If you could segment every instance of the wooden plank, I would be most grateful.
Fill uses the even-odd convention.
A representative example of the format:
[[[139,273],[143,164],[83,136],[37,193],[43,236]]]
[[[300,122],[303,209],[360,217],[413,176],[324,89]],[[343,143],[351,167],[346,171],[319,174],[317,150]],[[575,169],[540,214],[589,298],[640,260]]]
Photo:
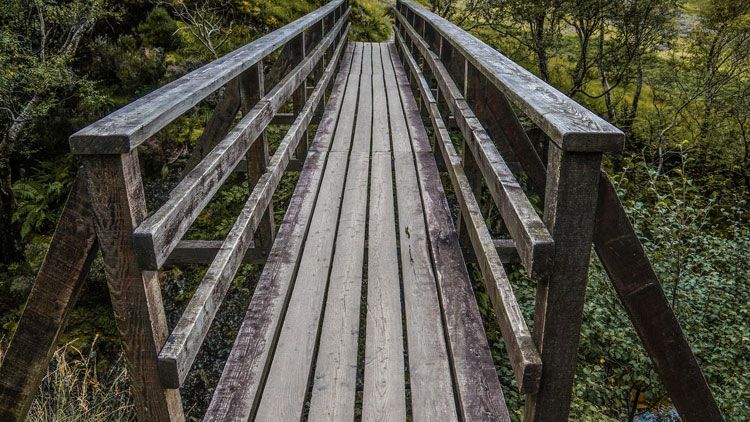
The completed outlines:
[[[527,395],[525,421],[567,420],[576,365],[576,356],[582,318],[596,206],[601,154],[566,152],[551,144],[549,154],[544,218],[555,239],[555,255],[553,268],[550,277],[539,279],[537,287],[537,296],[534,314],[534,338],[542,357],[542,375],[537,393]]]
[[[240,94],[238,78],[230,80],[225,86],[221,99],[214,109],[201,135],[198,139],[182,172],[183,177],[191,171],[216,145],[219,141],[225,137],[231,128],[240,106]]]
[[[129,152],[202,100],[289,41],[307,28],[323,19],[345,3],[343,0],[333,0],[324,6],[299,19],[244,46],[158,89],[114,112],[71,136],[70,141],[71,151],[75,154],[112,154]]]
[[[96,230],[104,261],[112,305],[125,354],[130,385],[139,419],[153,421],[172,421],[184,419],[179,391],[165,388],[161,385],[158,374],[156,357],[167,336],[167,326],[158,278],[155,272],[141,271],[131,239],[131,235],[136,226],[145,218],[146,208],[137,155],[135,151],[128,154],[105,156],[88,156],[82,161],[93,213],[96,218]]]
[[[311,402],[308,420],[353,420],[356,388],[360,306],[365,249],[365,230],[367,222],[367,202],[370,162],[370,149],[372,134],[372,48],[368,43],[364,48],[356,120],[343,197],[335,242],[335,250],[329,278],[325,309],[318,348]]]
[[[243,114],[249,112],[256,103],[261,100],[265,92],[263,59],[239,77],[240,81],[241,106]],[[259,184],[261,178],[266,171],[269,164],[269,147],[266,133],[264,130],[260,135],[258,140],[251,145],[247,152],[245,161],[247,169],[248,186],[252,195],[254,187]],[[255,245],[260,250],[270,250],[275,233],[275,225],[273,219],[273,203],[270,199],[254,235]],[[274,185],[272,191],[276,190]]]
[[[187,265],[210,265],[214,260],[222,245],[223,241],[211,240],[182,240],[172,252],[163,267],[168,268]],[[265,263],[267,252],[256,248],[254,242],[250,242],[248,249],[243,258],[242,264],[261,264]]]
[[[450,177],[462,215],[465,215],[466,229],[480,267],[487,291],[495,309],[502,335],[506,345],[519,389],[524,392],[536,390],[541,370],[540,358],[533,341],[495,247],[468,179],[464,173],[460,157],[454,147],[437,106],[434,101],[429,104],[429,112],[437,145],[440,149]],[[402,37],[396,36],[400,46],[405,53],[406,61],[417,82],[417,87],[424,98],[432,99],[428,84],[410,53],[406,49]]]
[[[520,261],[515,244],[515,242],[511,239],[493,239],[493,243],[496,249],[502,263],[506,264],[513,263],[519,263]]]
[[[207,333],[211,323],[252,241],[253,234],[260,225],[272,200],[272,195],[281,179],[283,172],[296,146],[300,141],[311,118],[316,104],[320,99],[331,74],[320,82],[315,100],[306,105],[302,112],[280,144],[271,161],[268,171],[261,176],[211,265],[167,341],[159,356],[159,365],[162,381],[168,387],[177,388],[183,381]],[[341,42],[338,49],[344,46]],[[333,71],[334,65],[328,70]]]
[[[384,72],[393,147],[401,263],[401,268],[409,361],[409,369],[413,414],[416,420],[458,420],[454,399],[449,358],[443,330],[439,299],[431,262],[423,210],[407,124],[392,63],[385,62]]]
[[[553,240],[544,224],[541,220],[494,144],[461,95],[460,90],[449,76],[446,68],[428,47],[424,40],[419,37],[414,29],[401,15],[397,15],[401,24],[412,39],[434,75],[462,132],[465,143],[479,167],[495,203],[510,234],[517,243],[520,257],[525,268],[534,275],[545,276],[550,269],[554,245]]]
[[[404,379],[404,358],[401,304],[396,232],[393,197],[393,186],[388,112],[384,81],[383,58],[388,59],[388,48],[382,44],[374,51],[373,80],[373,140],[372,167],[369,200],[367,278],[367,294],[368,302],[366,319],[365,360],[362,414],[362,421],[406,421],[406,403]]]
[[[301,420],[305,396],[311,372],[332,258],[339,214],[344,190],[349,152],[344,146],[346,137],[351,145],[353,125],[343,125],[339,121],[334,138],[334,149],[338,143],[339,150],[332,149],[329,155],[321,189],[316,203],[294,286],[262,395],[256,416],[256,420]],[[346,95],[357,96],[362,77],[369,77],[366,67],[370,64],[362,56],[368,50],[358,43],[354,56],[350,78],[355,77],[357,82],[348,84]],[[350,86],[357,88],[350,90]]]
[[[96,233],[88,194],[83,176],[79,172],[62,211],[48,250],[0,367],[0,420],[19,422],[25,420],[71,312],[80,293],[91,264],[98,251]]]
[[[718,421],[723,419],[716,402],[665,295],[660,283],[631,224],[607,174],[602,171],[599,181],[599,191],[594,238],[595,249],[623,305],[650,357],[681,418],[686,421]]]
[[[133,241],[139,253],[141,266],[146,269],[159,269],[173,249],[182,238],[194,221],[262,132],[275,114],[297,86],[306,78],[315,64],[334,40],[333,35],[344,29],[345,19],[342,19],[324,41],[265,96],[215,148],[174,188],[165,204],[138,227],[133,235]]]
[[[257,408],[263,383],[267,373],[291,290],[291,286],[297,272],[302,247],[309,228],[312,214],[342,102],[341,98],[347,82],[353,52],[350,46],[344,55],[323,120],[319,126],[313,143],[288,208],[244,319],[204,419],[208,421],[229,420],[248,420]]]
[[[415,157],[421,196],[425,214],[425,221],[443,315],[455,383],[457,404],[462,420],[481,420],[506,421],[510,420],[484,329],[482,320],[463,257],[447,200],[443,190],[434,156],[429,147],[429,141],[408,83],[404,69],[398,57],[395,44],[391,44],[391,58],[400,88]]]
[[[397,9],[403,13],[406,9],[417,15],[444,38],[526,114],[530,119],[547,133],[553,141],[564,150],[598,152],[620,152],[624,145],[624,135],[621,131],[514,62],[465,31],[441,17],[420,7],[408,0],[398,0]]]

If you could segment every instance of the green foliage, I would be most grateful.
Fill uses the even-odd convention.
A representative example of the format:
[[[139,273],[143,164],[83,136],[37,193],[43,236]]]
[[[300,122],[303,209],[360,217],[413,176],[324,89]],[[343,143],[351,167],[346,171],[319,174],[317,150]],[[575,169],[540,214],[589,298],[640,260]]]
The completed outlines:
[[[379,0],[357,0],[351,3],[351,13],[350,18],[352,25],[350,32],[350,39],[354,41],[373,42],[382,42],[388,39],[391,35],[392,19],[387,10],[387,5]]]
[[[166,9],[162,7],[155,7],[149,14],[146,20],[137,26],[137,31],[140,35],[142,44],[147,47],[157,48],[161,48],[165,50],[171,50],[179,46],[179,38],[174,35],[178,29],[178,24],[170,15]]]
[[[13,217],[13,222],[21,222],[21,236],[26,239],[31,233],[49,229],[56,223],[60,206],[66,197],[75,176],[71,159],[66,159],[58,161],[44,161],[36,171],[35,176],[14,182],[13,188],[17,196],[18,206]]]

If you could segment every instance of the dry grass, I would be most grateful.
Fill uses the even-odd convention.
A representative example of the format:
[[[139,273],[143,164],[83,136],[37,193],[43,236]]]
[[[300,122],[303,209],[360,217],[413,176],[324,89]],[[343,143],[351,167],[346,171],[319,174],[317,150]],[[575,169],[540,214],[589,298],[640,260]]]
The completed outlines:
[[[37,396],[29,412],[27,422],[75,422],[124,421],[135,420],[135,413],[128,387],[127,374],[123,359],[119,359],[101,374],[97,371],[95,341],[88,350],[80,350],[71,343],[63,345],[54,354]],[[0,360],[1,362],[6,347],[0,347]]]

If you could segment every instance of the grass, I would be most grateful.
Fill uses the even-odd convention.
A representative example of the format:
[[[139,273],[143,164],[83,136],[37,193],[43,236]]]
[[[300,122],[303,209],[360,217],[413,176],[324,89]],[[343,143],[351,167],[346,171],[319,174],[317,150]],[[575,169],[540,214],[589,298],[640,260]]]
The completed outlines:
[[[50,365],[28,414],[27,422],[84,422],[129,421],[137,419],[128,386],[127,374],[122,357],[113,363],[103,375],[97,371],[97,358],[95,348],[96,338],[89,350],[82,350],[77,348],[70,342],[57,349],[53,355]],[[3,358],[7,345],[3,344],[0,348],[0,362]]]

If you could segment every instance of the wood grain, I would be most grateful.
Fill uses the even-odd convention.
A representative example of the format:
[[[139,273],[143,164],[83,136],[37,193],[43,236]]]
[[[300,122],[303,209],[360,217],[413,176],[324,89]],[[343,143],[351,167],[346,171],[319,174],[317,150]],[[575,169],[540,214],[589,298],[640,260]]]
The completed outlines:
[[[353,120],[351,125],[337,125],[333,147],[329,154],[323,179],[316,203],[294,286],[262,395],[255,419],[261,420],[297,420],[301,418],[305,396],[311,371],[333,253],[339,214],[344,190],[349,152],[343,140],[348,138],[349,146],[352,140]],[[364,78],[366,62],[362,58],[364,47],[357,43],[350,78],[357,78],[348,84],[346,95],[357,97],[360,84],[360,73]],[[361,66],[357,59],[362,60]]]
[[[362,421],[406,421],[405,374],[400,286],[394,202],[388,111],[384,84],[383,59],[388,60],[388,49],[381,45],[374,54],[373,89],[373,136],[372,169],[369,199],[368,250],[367,267],[367,301],[364,380],[362,414]]]
[[[112,305],[125,354],[130,385],[139,419],[153,421],[178,421],[184,419],[179,391],[162,387],[157,368],[157,354],[167,337],[167,327],[158,278],[155,272],[141,271],[132,244],[131,235],[136,226],[142,222],[146,213],[144,195],[137,155],[135,151],[129,154],[105,156],[88,156],[83,161],[84,174],[96,223],[96,230],[104,261]]]
[[[348,80],[352,57],[352,48],[348,47],[344,55],[324,117],[318,129],[288,208],[244,319],[204,419],[208,421],[229,420],[248,420],[257,408],[264,380],[267,374],[291,291],[291,286],[296,275],[303,244],[309,228],[312,214],[341,106],[341,98]]]

